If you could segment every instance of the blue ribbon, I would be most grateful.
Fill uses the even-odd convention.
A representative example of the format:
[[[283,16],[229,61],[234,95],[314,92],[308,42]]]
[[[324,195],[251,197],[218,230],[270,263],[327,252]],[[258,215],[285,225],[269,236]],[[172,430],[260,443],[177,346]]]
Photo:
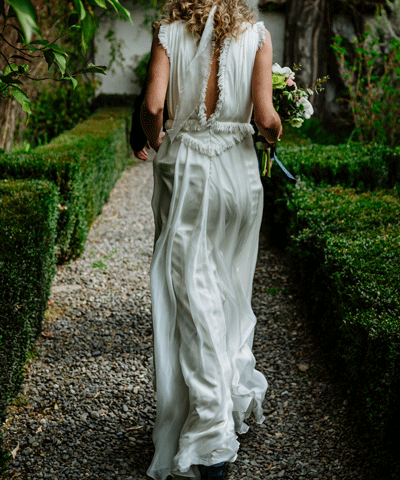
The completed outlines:
[[[274,146],[272,147],[271,148],[271,156],[273,160],[275,160],[280,167],[283,171],[290,179],[295,180],[297,180],[293,176],[284,166],[278,158],[276,154],[276,147]]]

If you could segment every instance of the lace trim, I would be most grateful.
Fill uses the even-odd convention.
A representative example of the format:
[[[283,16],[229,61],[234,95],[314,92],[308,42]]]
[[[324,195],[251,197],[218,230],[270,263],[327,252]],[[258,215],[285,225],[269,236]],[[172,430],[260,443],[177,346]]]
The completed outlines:
[[[215,40],[213,39],[211,47],[211,53],[207,69],[206,75],[204,80],[202,92],[201,91],[199,110],[198,114],[201,126],[205,126],[207,124],[206,107],[205,102],[208,83],[210,77],[213,57],[215,49]]]
[[[223,45],[222,50],[220,54],[218,74],[218,86],[219,94],[215,110],[214,112],[208,120],[210,124],[216,121],[220,115],[225,98],[226,93],[225,86],[225,80],[227,57],[228,53],[230,45],[231,45],[232,37],[228,37],[225,41]]]
[[[205,100],[208,83],[211,70],[213,56],[215,47],[215,43],[213,41],[212,50],[212,54],[210,58],[209,68],[206,77],[200,101],[199,113],[200,123],[203,126],[215,123],[221,112],[226,93],[225,86],[225,78],[227,57],[232,38],[233,37],[228,37],[224,42],[221,51],[218,63],[218,98],[215,110],[207,121]]]
[[[158,36],[159,42],[164,48],[166,51],[168,57],[171,58],[171,54],[169,49],[168,42],[167,29],[168,25],[163,23],[160,26],[159,32]]]
[[[237,133],[245,134],[243,135],[249,134],[254,135],[254,129],[250,123],[246,123],[224,122],[220,122],[216,121],[212,126],[212,130],[217,132],[234,134]]]
[[[177,135],[177,139],[181,141],[185,145],[190,148],[210,157],[222,154],[222,153],[235,145],[239,143],[250,133],[246,130],[234,132],[231,137],[222,144],[218,145],[207,145],[202,141],[195,138],[184,132]]]
[[[266,39],[265,26],[263,22],[257,22],[255,26],[256,26],[256,30],[258,34],[259,39],[258,42],[258,49],[260,49],[263,45],[264,44]]]

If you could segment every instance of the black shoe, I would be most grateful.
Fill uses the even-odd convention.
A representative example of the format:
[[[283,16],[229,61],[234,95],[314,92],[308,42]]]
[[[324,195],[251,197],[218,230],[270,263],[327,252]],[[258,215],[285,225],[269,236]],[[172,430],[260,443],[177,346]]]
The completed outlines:
[[[208,480],[208,476],[207,467],[203,465],[198,465],[199,470],[201,475],[201,480]]]
[[[224,475],[225,461],[221,463],[217,464],[207,467],[208,475],[208,479],[206,480],[222,480]]]

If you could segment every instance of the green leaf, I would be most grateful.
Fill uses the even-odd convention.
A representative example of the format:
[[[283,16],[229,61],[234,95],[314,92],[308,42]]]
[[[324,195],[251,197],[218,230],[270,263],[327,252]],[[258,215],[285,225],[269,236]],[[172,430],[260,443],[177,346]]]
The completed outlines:
[[[16,86],[11,89],[11,94],[15,99],[21,106],[23,110],[24,111],[30,114],[31,112],[31,103],[28,97],[19,87]]]
[[[8,85],[21,84],[23,83],[19,81],[20,80],[13,78],[16,76],[12,73],[10,73],[10,74],[2,76],[1,74],[0,77],[0,81]]]
[[[120,4],[118,0],[108,0],[108,2],[112,5],[116,12],[118,12],[118,10],[122,13],[122,17],[129,21],[133,24],[131,17],[130,12]]]
[[[55,61],[57,64],[62,74],[64,74],[66,69],[66,57],[62,54],[58,53],[53,50],[54,58],[55,56]]]
[[[70,75],[68,74],[63,76],[63,79],[71,81],[71,82],[73,86],[74,91],[76,87],[77,87],[78,83],[78,81]]]
[[[8,76],[11,72],[11,75],[13,72],[16,76],[18,73],[18,65],[14,63],[9,64],[11,65],[7,65],[4,71],[4,76]]]
[[[93,38],[97,28],[97,17],[92,16],[91,14],[87,14],[83,21],[82,22],[82,43],[83,51],[86,52],[90,43]]]
[[[74,3],[78,11],[79,19],[82,21],[86,17],[87,13],[81,0],[74,0]]]
[[[37,16],[36,11],[32,4],[30,0],[7,0],[7,2],[14,10],[18,18],[20,24],[24,33],[24,37],[28,43],[31,39],[33,32],[40,36],[40,32],[37,21]]]
[[[78,73],[97,73],[106,75],[107,66],[103,66],[95,65],[91,63],[81,71]]]
[[[55,56],[52,50],[44,50],[43,53],[48,66],[48,68],[50,68],[54,62],[55,58]]]
[[[50,45],[50,42],[46,40],[38,39],[40,40],[35,40],[30,43],[30,45],[38,44],[39,45],[46,46]]]
[[[63,48],[62,48],[58,45],[54,43],[53,43],[49,45],[48,48],[63,55],[68,56],[68,55]]]
[[[25,73],[28,69],[29,71],[29,66],[27,65],[18,65],[18,73],[21,74]]]
[[[105,0],[94,0],[95,3],[100,7],[105,9],[107,8]]]

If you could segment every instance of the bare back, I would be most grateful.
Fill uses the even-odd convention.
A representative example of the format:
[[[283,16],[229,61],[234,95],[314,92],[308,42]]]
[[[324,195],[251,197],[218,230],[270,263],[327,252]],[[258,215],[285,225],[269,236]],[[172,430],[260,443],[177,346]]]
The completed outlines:
[[[212,59],[210,75],[208,81],[205,100],[206,111],[207,121],[215,110],[218,99],[219,94],[218,81],[219,57],[219,52],[214,54]]]

